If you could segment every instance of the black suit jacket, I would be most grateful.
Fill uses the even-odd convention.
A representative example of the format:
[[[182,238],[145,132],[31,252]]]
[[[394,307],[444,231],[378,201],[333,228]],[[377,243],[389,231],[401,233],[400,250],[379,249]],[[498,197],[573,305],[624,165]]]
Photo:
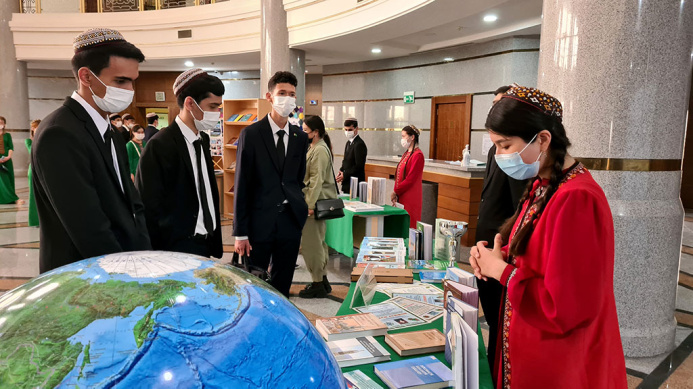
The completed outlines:
[[[158,133],[148,142],[141,156],[136,175],[136,186],[140,193],[145,206],[146,220],[154,250],[171,250],[176,242],[194,236],[199,207],[198,196],[192,164],[184,135],[174,120],[171,125]],[[213,257],[221,258],[223,253],[219,204],[219,195],[211,158],[209,138],[206,133],[200,132],[202,143],[201,147],[207,167],[213,202],[211,212],[216,221],[216,228],[211,238],[210,251]]]
[[[287,200],[297,223],[295,228],[302,229],[307,218],[308,208],[303,195],[304,180],[306,165],[306,155],[309,144],[307,136],[297,126],[289,125],[289,138],[287,152],[283,169],[279,165],[274,138],[268,117],[266,115],[263,119],[243,129],[238,139],[234,196],[234,236],[248,236],[251,242],[273,242],[272,230],[283,202]]]
[[[352,142],[347,141],[345,147],[344,156],[340,170],[343,172],[342,191],[349,194],[351,177],[358,177],[359,182],[365,181],[365,167],[367,155],[367,147],[364,141],[357,135]]]
[[[527,185],[527,180],[518,181],[508,176],[500,169],[495,160],[496,147],[494,145],[489,151],[483,187],[481,197],[476,235],[476,241],[485,241],[489,242],[489,247],[493,247],[493,241],[503,223],[514,214]]]
[[[63,105],[44,119],[36,131],[31,158],[33,174],[32,180],[40,222],[40,272],[44,272],[82,259],[117,252],[152,249],[145,223],[143,205],[129,175],[127,152],[122,138],[116,135],[112,137],[118,160],[124,191],[120,187],[110,154],[97,127],[85,109],[75,99],[67,98]]]
[[[156,127],[149,125],[145,128],[145,136],[144,141],[147,142],[159,131]]]

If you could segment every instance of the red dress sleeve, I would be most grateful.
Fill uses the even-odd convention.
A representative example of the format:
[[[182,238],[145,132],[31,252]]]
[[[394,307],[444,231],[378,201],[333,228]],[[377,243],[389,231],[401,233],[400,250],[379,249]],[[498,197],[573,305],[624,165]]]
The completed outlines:
[[[403,193],[410,189],[421,175],[420,173],[424,170],[424,159],[423,154],[420,150],[416,150],[410,158],[406,166],[405,175],[404,180],[395,182],[394,192],[399,196]]]
[[[613,221],[606,199],[599,198],[597,194],[588,190],[575,189],[564,192],[558,192],[550,201],[529,243],[526,253],[508,284],[508,296],[516,314],[533,327],[550,333],[563,334],[591,322],[600,311],[609,293],[614,293],[607,286],[612,285],[607,277],[613,277],[614,249]]]

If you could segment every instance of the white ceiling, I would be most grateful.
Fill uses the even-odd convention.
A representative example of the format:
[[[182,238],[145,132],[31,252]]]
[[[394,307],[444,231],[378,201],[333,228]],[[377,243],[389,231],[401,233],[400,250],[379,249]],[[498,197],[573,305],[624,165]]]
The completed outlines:
[[[307,70],[311,73],[321,73],[323,65],[340,64],[406,56],[410,54],[516,35],[538,35],[540,31],[542,0],[436,0],[431,4],[399,17],[350,34],[294,47],[306,51]],[[219,71],[242,70],[259,70],[260,52],[253,52],[226,56],[181,58],[146,61],[141,67],[141,71],[181,71],[186,69],[185,61],[189,59],[193,61],[196,67]],[[69,69],[70,65],[65,61],[38,61],[27,65],[32,69]],[[498,20],[491,23],[484,22],[483,17],[489,14],[497,15]],[[383,51],[379,54],[370,53],[375,46]]]

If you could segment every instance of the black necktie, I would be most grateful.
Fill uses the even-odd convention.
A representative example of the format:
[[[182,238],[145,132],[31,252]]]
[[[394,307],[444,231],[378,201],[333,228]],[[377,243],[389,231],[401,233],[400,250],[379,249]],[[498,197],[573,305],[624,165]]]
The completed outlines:
[[[201,162],[202,153],[201,152],[201,140],[199,139],[195,141],[194,140],[193,145],[195,149],[197,169],[198,173],[198,191],[202,207],[203,217],[203,222],[208,235],[212,235],[214,231],[212,219],[207,197],[206,187],[204,182],[203,175],[206,172],[203,172]]]
[[[285,150],[284,138],[283,138],[285,133],[287,133],[283,130],[279,130],[277,133],[278,137],[277,146],[277,152],[279,164],[280,169],[282,169],[284,164],[286,151]]]

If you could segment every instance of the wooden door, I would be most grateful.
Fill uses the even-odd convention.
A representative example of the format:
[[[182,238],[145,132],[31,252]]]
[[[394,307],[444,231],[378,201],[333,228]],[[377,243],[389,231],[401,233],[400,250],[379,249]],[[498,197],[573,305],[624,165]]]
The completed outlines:
[[[442,160],[461,160],[463,151],[466,144],[469,144],[471,135],[470,120],[471,122],[471,95],[463,95],[461,96],[455,96],[433,97],[432,102],[431,137],[430,150],[429,154],[431,158]]]
[[[693,83],[691,83],[691,89],[689,97],[689,111],[684,147],[684,151],[682,167],[682,180],[680,196],[683,206],[688,210],[693,209]]]

